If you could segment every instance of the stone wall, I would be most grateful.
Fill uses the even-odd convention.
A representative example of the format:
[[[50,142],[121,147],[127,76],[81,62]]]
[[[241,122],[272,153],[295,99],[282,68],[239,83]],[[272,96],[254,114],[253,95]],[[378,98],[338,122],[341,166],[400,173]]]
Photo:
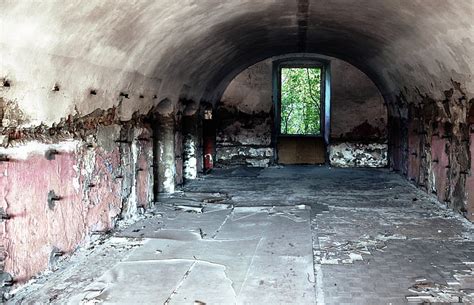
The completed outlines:
[[[341,60],[331,59],[332,96],[331,113],[331,144],[329,148],[330,163],[335,166],[354,166],[383,167],[387,166],[388,155],[387,136],[387,111],[383,99],[378,90],[366,75],[351,65]],[[271,144],[272,130],[274,125],[273,114],[272,89],[272,61],[269,59],[256,64],[243,71],[230,83],[217,107],[216,113],[217,131],[217,145],[216,156],[217,164],[221,166],[238,165],[261,166],[267,166],[273,162],[273,148]]]

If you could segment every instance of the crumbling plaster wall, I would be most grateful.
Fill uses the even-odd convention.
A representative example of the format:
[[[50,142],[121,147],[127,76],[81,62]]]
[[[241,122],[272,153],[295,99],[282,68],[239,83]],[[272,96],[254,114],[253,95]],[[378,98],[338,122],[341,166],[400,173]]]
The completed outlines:
[[[382,167],[387,166],[387,112],[385,104],[379,91],[368,77],[355,67],[341,60],[331,58],[331,92],[332,96],[331,105],[331,143],[329,150],[331,164],[335,166],[363,166]],[[230,84],[217,107],[216,113],[217,131],[217,139],[216,158],[219,166],[224,166],[242,164],[253,166],[268,166],[273,160],[273,148],[271,143],[273,124],[272,77],[272,59],[267,59],[248,68],[238,75]]]
[[[0,201],[2,266],[0,270],[1,279],[13,279],[13,283],[23,283],[47,268],[53,268],[56,257],[71,253],[94,233],[103,233],[112,229],[118,224],[136,219],[153,201],[157,192],[173,192],[176,185],[182,183],[186,172],[186,179],[195,179],[200,168],[199,105],[192,100],[182,100],[176,104],[166,98],[157,103],[145,114],[141,110],[126,115],[123,110],[132,100],[129,93],[111,94],[117,105],[105,110],[98,108],[85,115],[76,107],[73,113],[54,121],[44,121],[41,116],[42,106],[33,117],[21,106],[17,98],[11,100],[4,97],[15,93],[18,83],[3,77],[0,89],[0,196],[5,199]],[[94,101],[102,101],[98,89],[91,89],[84,98],[84,103],[94,105]],[[58,98],[58,103],[67,99],[59,85],[55,85],[50,92]],[[147,100],[141,93],[136,100]],[[187,126],[182,126],[184,120]]]
[[[0,149],[0,204],[1,220],[0,225],[2,257],[2,279],[12,280],[9,284],[24,283],[38,273],[54,266],[58,257],[70,254],[94,233],[103,234],[114,228],[120,222],[134,221],[153,201],[153,151],[152,130],[143,116],[136,116],[130,121],[118,120],[117,109],[98,110],[84,117],[70,116],[52,127],[42,125],[30,128],[20,128],[11,122],[21,120],[22,113],[16,112],[14,103],[6,103],[1,99],[0,115],[2,142]]]
[[[268,59],[250,67],[237,76],[231,83],[225,92],[215,112],[216,130],[216,166],[232,165],[267,166],[272,162],[273,150],[271,143],[273,123],[272,80],[272,60]]]
[[[346,62],[339,60],[331,60],[331,141],[329,149],[329,158],[331,165],[341,167],[384,167],[388,166],[387,119],[387,108],[381,93],[371,80],[362,72]]]
[[[450,88],[446,88],[443,98],[434,98],[432,93],[423,93],[418,89],[413,92],[407,88],[401,92],[396,100],[389,104],[390,111],[394,117],[389,118],[391,123],[390,134],[391,165],[394,170],[400,172],[415,184],[429,193],[434,194],[442,202],[461,213],[469,219],[474,221],[473,182],[473,128],[472,109],[474,102],[473,96],[468,89],[453,79]]]

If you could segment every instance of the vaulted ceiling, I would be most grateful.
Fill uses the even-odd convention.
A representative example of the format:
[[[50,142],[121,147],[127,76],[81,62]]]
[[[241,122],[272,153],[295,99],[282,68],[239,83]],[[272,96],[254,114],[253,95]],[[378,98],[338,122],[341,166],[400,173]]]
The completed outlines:
[[[0,33],[0,77],[11,81],[11,86],[0,91],[3,98],[16,101],[33,122],[54,122],[71,113],[88,113],[97,108],[107,109],[120,103],[120,92],[129,95],[120,104],[121,113],[125,118],[135,111],[145,112],[165,98],[177,103],[180,97],[197,101],[206,100],[211,101],[222,93],[227,83],[243,69],[265,58],[288,53],[319,53],[344,59],[362,70],[372,79],[387,98],[391,98],[401,90],[427,92],[434,98],[441,98],[443,92],[452,86],[452,80],[459,82],[467,93],[474,93],[472,74],[474,67],[474,1],[470,0],[279,0],[230,0],[226,1],[206,0],[162,0],[42,1],[25,0],[21,1],[3,1],[1,10]],[[96,90],[97,95],[90,96],[90,90]],[[51,91],[56,84],[61,91]]]

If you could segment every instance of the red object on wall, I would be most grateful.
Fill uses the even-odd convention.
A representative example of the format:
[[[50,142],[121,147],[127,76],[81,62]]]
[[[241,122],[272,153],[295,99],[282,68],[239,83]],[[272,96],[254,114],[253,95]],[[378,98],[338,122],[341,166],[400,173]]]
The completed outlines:
[[[204,162],[204,172],[210,171],[213,167],[213,161],[215,149],[215,125],[213,119],[205,119],[203,122],[203,146],[204,154],[203,152]]]
[[[204,167],[206,171],[207,171],[213,168],[213,157],[212,153],[213,149],[213,145],[211,141],[206,141],[204,151]]]

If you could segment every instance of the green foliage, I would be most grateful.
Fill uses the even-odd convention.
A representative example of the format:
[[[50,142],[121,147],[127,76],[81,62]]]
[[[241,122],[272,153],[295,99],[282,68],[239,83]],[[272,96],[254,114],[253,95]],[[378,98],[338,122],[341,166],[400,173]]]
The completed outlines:
[[[282,68],[281,73],[281,134],[315,135],[321,133],[320,119],[321,113],[321,90],[320,86],[321,78],[321,70],[318,68]]]

